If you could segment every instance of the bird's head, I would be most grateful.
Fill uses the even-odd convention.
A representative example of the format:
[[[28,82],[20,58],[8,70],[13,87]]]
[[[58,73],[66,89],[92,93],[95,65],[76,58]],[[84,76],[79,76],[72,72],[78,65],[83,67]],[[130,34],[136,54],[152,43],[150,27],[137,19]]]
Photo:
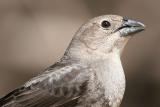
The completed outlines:
[[[78,53],[79,53],[82,55],[86,53],[83,53],[84,50],[90,53],[90,55],[95,54],[106,54],[111,52],[116,51],[119,53],[121,53],[128,40],[136,33],[141,31],[144,30],[145,26],[140,22],[128,19],[120,16],[114,15],[103,15],[105,16],[100,16],[92,19],[82,26],[78,31],[72,41],[71,46],[72,47],[77,47],[72,50],[73,51],[77,51],[76,48],[78,49]]]

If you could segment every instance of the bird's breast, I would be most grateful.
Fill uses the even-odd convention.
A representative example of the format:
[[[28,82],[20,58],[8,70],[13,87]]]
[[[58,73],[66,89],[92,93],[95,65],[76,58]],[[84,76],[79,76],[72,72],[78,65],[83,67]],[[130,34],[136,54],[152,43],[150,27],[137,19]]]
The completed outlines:
[[[104,93],[103,91],[104,96],[110,107],[118,107],[123,97],[125,89],[125,77],[121,62],[119,55],[115,54],[113,54],[108,57],[103,59],[104,60],[97,61],[92,68],[94,72],[96,77],[95,77],[96,79],[92,81],[95,81],[95,83],[99,83],[101,87],[100,88],[100,89],[104,89]]]

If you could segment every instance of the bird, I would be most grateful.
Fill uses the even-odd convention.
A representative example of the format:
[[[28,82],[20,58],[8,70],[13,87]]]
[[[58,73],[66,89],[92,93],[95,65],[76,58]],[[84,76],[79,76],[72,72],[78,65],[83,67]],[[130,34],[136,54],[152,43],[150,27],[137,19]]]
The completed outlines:
[[[57,62],[50,66],[41,73],[35,77],[34,77],[17,88],[4,96],[0,98],[0,107],[119,107],[122,101],[124,95],[126,84],[125,76],[123,68],[121,61],[121,56],[123,52],[124,48],[129,40],[137,33],[142,31],[145,29],[145,25],[138,21],[117,15],[103,15],[94,18],[83,24],[75,34],[72,39],[70,43],[63,56]]]

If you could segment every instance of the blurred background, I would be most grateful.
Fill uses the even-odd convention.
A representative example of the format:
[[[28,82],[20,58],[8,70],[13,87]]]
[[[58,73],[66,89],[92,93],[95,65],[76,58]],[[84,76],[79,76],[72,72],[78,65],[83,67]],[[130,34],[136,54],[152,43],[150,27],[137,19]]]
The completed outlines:
[[[72,37],[76,31],[83,23],[96,16],[107,14],[117,14],[122,16],[126,16],[130,18],[137,19],[141,21],[147,25],[146,31],[138,34],[137,36],[131,39],[124,52],[122,58],[123,63],[127,81],[127,85],[125,95],[121,107],[160,107],[160,29],[159,25],[160,21],[160,1],[158,0],[0,0],[0,96],[2,96],[14,89],[25,82],[32,77],[43,71],[47,67],[51,65],[56,61],[62,56],[70,41]]]

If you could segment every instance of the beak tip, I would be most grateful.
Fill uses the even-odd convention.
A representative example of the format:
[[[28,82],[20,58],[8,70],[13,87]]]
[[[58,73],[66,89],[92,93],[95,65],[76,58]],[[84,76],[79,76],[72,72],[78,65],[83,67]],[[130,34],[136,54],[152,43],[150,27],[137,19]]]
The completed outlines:
[[[118,29],[121,33],[121,35],[126,36],[128,35],[129,37],[129,35],[137,33],[141,31],[145,30],[146,26],[142,23],[141,22],[129,19],[124,19],[123,22],[122,26],[119,28]]]
[[[146,25],[140,22],[138,22],[140,26],[144,29],[146,28]]]

